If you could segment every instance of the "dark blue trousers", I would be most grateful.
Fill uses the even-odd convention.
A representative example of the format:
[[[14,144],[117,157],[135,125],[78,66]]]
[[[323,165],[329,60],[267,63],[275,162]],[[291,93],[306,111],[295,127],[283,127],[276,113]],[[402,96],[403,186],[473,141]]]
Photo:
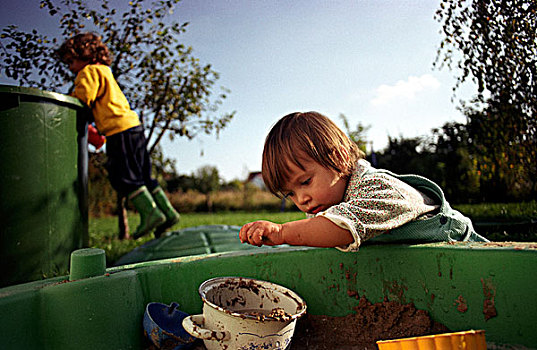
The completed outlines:
[[[149,154],[147,151],[147,144],[144,133],[143,127],[141,125],[107,137],[106,142],[106,151],[108,160],[106,165],[109,175],[109,179],[112,186],[120,195],[124,196],[144,185],[151,191],[159,184],[151,175],[151,163]]]

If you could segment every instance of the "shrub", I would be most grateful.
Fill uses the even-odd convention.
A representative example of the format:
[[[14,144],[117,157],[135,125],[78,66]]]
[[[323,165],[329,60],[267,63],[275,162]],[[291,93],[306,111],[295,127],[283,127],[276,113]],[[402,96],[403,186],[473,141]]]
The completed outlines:
[[[249,186],[244,186],[244,188],[239,190],[235,189],[230,189],[222,191],[218,191],[210,194],[212,203],[212,208],[214,212],[231,211],[281,211],[282,201],[267,191],[249,188]],[[185,213],[190,212],[203,212],[207,211],[205,195],[193,190],[189,190],[185,192],[180,191],[170,194],[170,201],[177,211]],[[295,210],[296,207],[290,202],[285,202],[285,210]]]

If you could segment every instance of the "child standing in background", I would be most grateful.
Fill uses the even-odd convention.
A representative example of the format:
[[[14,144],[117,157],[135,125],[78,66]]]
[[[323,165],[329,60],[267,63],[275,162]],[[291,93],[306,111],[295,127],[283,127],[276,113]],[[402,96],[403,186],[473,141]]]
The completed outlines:
[[[264,221],[257,221],[244,225],[239,232],[241,242],[258,246],[283,244],[318,247],[335,247],[343,251],[357,251],[363,241],[392,242],[477,241],[488,241],[475,232],[470,219],[450,207],[441,189],[432,181],[417,175],[398,175],[388,171],[373,168],[365,159],[365,154],[328,118],[316,112],[288,114],[276,123],[266,138],[262,162],[262,176],[269,190],[278,197],[290,198],[299,209],[307,214],[306,219],[280,224]]]
[[[98,131],[106,136],[107,168],[111,185],[121,196],[127,196],[140,214],[140,223],[133,237],[137,238],[156,229],[157,236],[179,221],[179,215],[171,205],[162,189],[151,175],[151,164],[149,155],[146,148],[146,141],[143,128],[137,114],[131,109],[125,96],[119,87],[113,75],[109,66],[112,62],[109,50],[98,35],[91,33],[83,33],[72,37],[62,44],[57,53],[61,61],[69,66],[70,71],[76,74],[74,90],[72,95],[80,100],[91,109]]]

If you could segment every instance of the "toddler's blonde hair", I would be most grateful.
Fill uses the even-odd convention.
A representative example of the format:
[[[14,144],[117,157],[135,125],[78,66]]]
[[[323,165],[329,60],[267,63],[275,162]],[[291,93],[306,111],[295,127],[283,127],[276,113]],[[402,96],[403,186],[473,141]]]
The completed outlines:
[[[305,155],[325,167],[333,169],[343,176],[349,176],[355,167],[358,160],[365,158],[365,154],[345,134],[335,123],[325,116],[317,112],[298,112],[289,114],[280,119],[272,128],[266,138],[262,159],[262,175],[265,183],[270,192],[281,198],[283,195],[282,190],[285,183],[291,177],[288,161],[304,170],[301,160]]]

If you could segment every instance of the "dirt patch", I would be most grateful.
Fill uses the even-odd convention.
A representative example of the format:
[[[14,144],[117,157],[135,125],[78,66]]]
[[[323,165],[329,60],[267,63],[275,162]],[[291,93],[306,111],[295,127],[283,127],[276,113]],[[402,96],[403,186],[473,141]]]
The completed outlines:
[[[448,328],[443,325],[432,320],[427,311],[416,309],[413,303],[403,304],[393,301],[385,301],[373,304],[362,296],[357,306],[353,308],[355,313],[342,317],[337,317],[307,314],[298,320],[292,342],[288,350],[379,350],[375,341],[443,333],[449,332]],[[201,350],[206,349],[202,342],[198,339],[191,350]]]
[[[358,306],[354,307],[355,313],[342,317],[307,315],[297,323],[297,327],[289,350],[299,350],[308,349],[312,350],[337,349],[345,350],[356,349],[372,350],[377,348],[376,341],[449,332],[448,328],[432,320],[426,311],[416,309],[413,304],[402,304],[392,301],[386,301],[373,304],[361,296]]]
[[[532,250],[537,249],[537,244],[535,243],[519,242],[488,242],[483,244],[484,247],[492,247],[507,248],[511,248],[517,250]]]
[[[493,284],[490,278],[485,280],[481,277],[481,284],[482,282],[484,296],[485,298],[483,306],[483,312],[486,321],[492,318],[497,316],[497,311],[495,307],[495,301],[496,289]]]

